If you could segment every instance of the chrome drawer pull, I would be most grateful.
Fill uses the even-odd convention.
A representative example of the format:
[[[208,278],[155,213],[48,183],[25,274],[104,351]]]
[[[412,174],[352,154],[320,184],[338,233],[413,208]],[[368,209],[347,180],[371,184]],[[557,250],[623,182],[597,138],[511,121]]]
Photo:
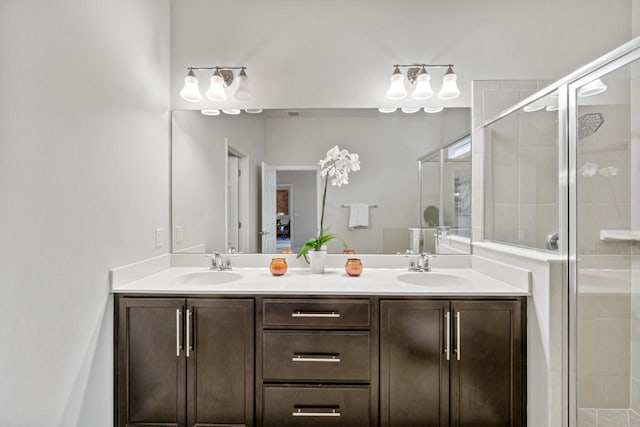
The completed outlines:
[[[179,357],[180,355],[181,346],[180,337],[180,319],[182,314],[180,309],[176,309],[176,356]]]
[[[450,335],[451,331],[450,329],[451,327],[451,323],[450,312],[446,312],[445,315],[446,320],[445,337],[445,346],[446,360],[449,361],[450,359],[450,343],[451,339]]]
[[[304,412],[299,408],[298,407],[297,411],[292,413],[292,416],[297,417],[340,417],[341,413],[340,412],[336,412],[336,409],[332,409],[332,412]]]
[[[294,362],[315,362],[334,363],[338,363],[342,361],[339,357],[339,354],[335,355],[309,355],[299,354],[294,356],[291,360]]]
[[[460,361],[461,359],[461,346],[460,341],[461,341],[460,337],[461,321],[461,313],[457,311],[456,316],[456,352],[457,360]]]
[[[187,309],[186,314],[186,341],[187,339],[186,346],[186,357],[189,358],[190,356],[191,345],[190,340],[190,326],[191,314],[192,316],[191,310]]]
[[[336,312],[306,312],[296,311],[291,314],[291,317],[308,318],[340,318],[340,313]]]

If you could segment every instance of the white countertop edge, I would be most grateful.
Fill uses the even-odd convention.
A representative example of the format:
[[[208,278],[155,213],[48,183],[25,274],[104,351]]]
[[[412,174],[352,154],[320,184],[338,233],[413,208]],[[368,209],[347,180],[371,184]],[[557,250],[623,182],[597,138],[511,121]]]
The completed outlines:
[[[410,273],[405,269],[368,269],[359,277],[350,277],[345,274],[343,269],[327,269],[326,274],[313,274],[307,269],[290,268],[284,276],[272,276],[266,268],[239,268],[232,270],[244,276],[238,281],[217,285],[177,284],[176,277],[186,274],[208,272],[206,268],[183,268],[170,268],[135,281],[112,288],[112,293],[168,295],[182,295],[186,294],[201,295],[336,295],[425,296],[469,296],[500,297],[529,296],[530,292],[492,277],[470,269],[438,269],[430,273]],[[396,278],[402,274],[414,274],[421,275],[438,274],[458,276],[461,280],[470,283],[462,285],[424,286],[406,284]]]
[[[528,259],[550,263],[558,263],[566,261],[566,257],[556,254],[517,246],[484,241],[482,242],[473,242],[472,245],[475,248],[479,248]]]

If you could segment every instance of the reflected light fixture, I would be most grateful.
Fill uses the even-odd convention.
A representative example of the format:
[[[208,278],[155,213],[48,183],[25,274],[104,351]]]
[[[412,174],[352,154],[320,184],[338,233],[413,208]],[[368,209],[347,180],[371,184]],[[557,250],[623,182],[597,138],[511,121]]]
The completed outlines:
[[[441,112],[444,108],[441,106],[437,107],[424,107],[424,109],[423,109],[425,113],[433,114]]]
[[[216,109],[202,109],[201,112],[203,115],[212,116],[216,116],[220,115],[220,110]]]
[[[239,115],[241,112],[241,110],[239,109],[222,109],[222,112],[229,115]]]
[[[243,110],[247,113],[252,114],[258,114],[263,112],[263,109],[260,109],[256,108],[254,109],[247,109]]]
[[[533,112],[541,110],[545,108],[545,105],[542,104],[532,103],[523,107],[523,111],[526,112]]]
[[[188,67],[188,73],[184,80],[185,84],[180,93],[181,98],[189,102],[199,102],[203,99],[198,86],[198,80],[194,71],[213,71],[210,80],[210,85],[206,93],[206,97],[215,101],[225,101],[228,97],[225,89],[231,85],[234,81],[234,70],[240,70],[236,79],[237,83],[236,88],[233,94],[234,98],[240,101],[246,101],[252,98],[252,94],[249,88],[248,78],[246,72],[246,67],[241,66],[237,67],[216,66],[214,67]]]
[[[585,85],[578,89],[578,96],[582,97],[586,97],[596,95],[601,93],[607,90],[607,87],[602,80],[599,78]]]
[[[401,110],[404,113],[411,114],[415,113],[420,110],[420,107],[402,107]]]
[[[379,112],[384,113],[392,113],[396,111],[397,109],[397,107],[380,107],[378,108]]]
[[[394,100],[404,99],[408,93],[405,87],[404,80],[404,76],[401,69],[407,69],[407,79],[410,84],[415,86],[412,95],[412,99],[427,99],[433,96],[434,92],[431,86],[431,77],[427,70],[429,69],[444,68],[448,69],[442,78],[442,86],[438,94],[439,98],[445,100],[455,99],[460,95],[460,91],[457,85],[457,75],[454,73],[452,64],[441,65],[435,64],[407,64],[409,65],[396,64],[392,75],[390,79],[390,84],[386,94],[387,98]]]

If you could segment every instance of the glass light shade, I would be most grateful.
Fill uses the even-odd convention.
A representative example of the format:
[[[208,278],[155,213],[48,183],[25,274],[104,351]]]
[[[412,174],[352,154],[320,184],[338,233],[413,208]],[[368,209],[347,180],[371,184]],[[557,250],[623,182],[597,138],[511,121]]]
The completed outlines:
[[[531,103],[533,104],[529,104],[523,107],[523,111],[526,112],[533,112],[538,111],[545,108],[545,105],[541,104]]]
[[[439,98],[445,100],[449,100],[457,98],[460,94],[460,90],[457,86],[457,76],[450,68],[447,72],[442,79],[442,86],[440,91],[438,95]]]
[[[412,94],[412,98],[417,99],[427,99],[433,96],[433,91],[430,82],[431,76],[425,72],[418,75],[416,79],[416,86]]]
[[[249,88],[248,79],[246,74],[243,69],[236,78],[237,82],[236,92],[235,90],[234,96],[237,100],[244,101],[248,100],[252,98],[252,94]]]
[[[229,115],[239,115],[241,112],[241,110],[239,109],[223,109],[222,112]]]
[[[441,112],[444,108],[440,106],[441,107],[424,107],[424,112],[427,113],[433,114]]]
[[[183,100],[190,102],[198,102],[202,100],[202,96],[199,89],[198,85],[199,83],[193,72],[191,70],[184,80],[185,82],[184,88],[180,91],[180,95]]]
[[[200,111],[203,115],[212,116],[216,116],[220,115],[220,110],[214,109],[204,109]]]
[[[407,91],[404,85],[404,77],[397,67],[390,79],[390,85],[388,90],[386,94],[387,98],[394,100],[402,99],[407,96]]]
[[[402,107],[401,110],[404,113],[411,114],[416,112],[420,110],[420,107]]]
[[[259,109],[255,108],[257,109],[245,109],[244,111],[247,113],[253,114],[257,114],[262,113],[263,109]]]
[[[210,86],[206,93],[207,98],[216,101],[224,101],[227,99],[227,95],[224,89],[224,80],[222,76],[217,74],[211,76],[210,82]]]
[[[384,113],[392,113],[396,111],[397,109],[397,107],[380,107],[378,108],[379,112]]]
[[[607,87],[601,79],[597,79],[581,87],[578,91],[578,96],[582,97],[586,97],[595,95],[603,92],[607,90]]]

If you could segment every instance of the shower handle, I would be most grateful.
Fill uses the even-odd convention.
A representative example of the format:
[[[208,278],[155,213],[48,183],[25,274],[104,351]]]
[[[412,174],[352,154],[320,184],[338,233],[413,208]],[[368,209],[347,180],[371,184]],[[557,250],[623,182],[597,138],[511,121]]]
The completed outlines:
[[[559,234],[558,232],[554,232],[549,234],[548,234],[546,238],[546,247],[548,250],[552,250],[554,251],[558,250],[559,246]]]

